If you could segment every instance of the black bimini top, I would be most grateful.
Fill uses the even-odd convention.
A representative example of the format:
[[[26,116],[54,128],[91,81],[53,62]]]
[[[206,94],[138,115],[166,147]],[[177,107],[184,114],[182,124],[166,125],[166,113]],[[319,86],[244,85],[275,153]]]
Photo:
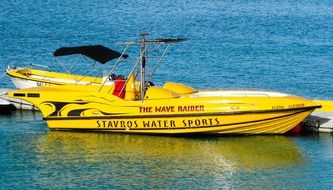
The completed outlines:
[[[67,47],[62,47],[58,49],[54,52],[54,56],[63,56],[77,54],[81,54],[86,56],[90,58],[103,64],[113,59],[118,58],[122,55],[118,52],[101,45],[91,45],[89,46]],[[126,58],[129,56],[127,55],[123,55],[122,58]]]

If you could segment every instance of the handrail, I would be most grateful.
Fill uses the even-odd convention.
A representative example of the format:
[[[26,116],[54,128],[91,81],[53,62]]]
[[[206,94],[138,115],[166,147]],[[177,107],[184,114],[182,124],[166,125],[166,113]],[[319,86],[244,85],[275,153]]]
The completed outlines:
[[[149,82],[152,78],[155,72],[159,66],[161,62],[164,57],[170,46],[170,44],[168,44],[163,53],[160,57],[159,55],[159,60],[158,60],[156,65],[152,72],[151,72],[148,80]]]
[[[120,63],[123,56],[127,50],[129,46],[128,44],[123,51],[120,56],[117,60],[117,61],[110,71],[108,72],[107,77],[111,77],[110,76],[113,72],[116,67]],[[107,80],[107,79],[103,81],[102,80],[102,84],[98,91],[99,92],[101,91],[105,84]],[[109,92],[111,90],[110,88]]]
[[[44,68],[47,68],[49,72],[50,71],[52,70],[47,66],[38,64],[30,63],[30,68],[32,68],[32,66],[36,66]]]
[[[140,62],[143,56],[144,56],[144,52],[146,51],[148,46],[146,46],[143,52],[141,52],[140,56],[137,60],[135,65],[131,71],[128,77],[124,86],[120,92],[119,94],[124,91],[126,84],[127,86],[128,80],[128,79],[134,72],[137,66]],[[110,93],[111,88],[109,91]]]

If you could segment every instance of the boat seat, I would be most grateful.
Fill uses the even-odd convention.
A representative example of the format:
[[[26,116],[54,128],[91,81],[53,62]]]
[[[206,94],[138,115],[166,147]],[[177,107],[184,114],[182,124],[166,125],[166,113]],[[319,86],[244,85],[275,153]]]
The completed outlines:
[[[199,91],[195,89],[186,85],[178,83],[170,82],[168,82],[163,85],[163,88],[170,90],[178,94],[192,94],[197,92]]]
[[[145,95],[145,99],[166,99],[177,98],[181,97],[180,95],[170,90],[164,88],[158,87],[153,86],[153,87],[148,88]]]
[[[127,80],[124,76],[120,75],[117,77],[113,79],[114,85],[113,91],[112,94],[119,97],[119,98],[127,100],[135,100],[137,95],[138,91],[137,87],[139,86],[135,80],[134,74],[131,74]]]
[[[25,68],[23,69],[19,69],[18,68],[17,73],[19,73],[28,77],[32,74],[31,69],[29,68]]]

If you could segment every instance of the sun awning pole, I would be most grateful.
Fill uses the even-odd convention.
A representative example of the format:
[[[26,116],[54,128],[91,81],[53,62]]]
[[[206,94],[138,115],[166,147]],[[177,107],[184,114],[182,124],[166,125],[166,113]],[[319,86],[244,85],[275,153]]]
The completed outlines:
[[[66,68],[57,56],[56,59],[59,65],[64,68],[68,75],[69,74],[73,79],[74,80],[77,82],[79,82],[77,80],[70,71],[70,70],[67,69],[67,66]],[[77,59],[81,56],[79,55]]]
[[[168,44],[164,51],[157,62],[157,63],[155,67],[151,73],[148,80],[149,82],[152,78],[152,77],[159,66],[161,62],[164,57],[170,46],[170,44]]]
[[[121,61],[123,58],[123,56],[127,50],[130,44],[127,44],[125,48],[121,54],[121,55],[117,60],[117,61],[114,66],[113,66],[108,74],[109,77]]]
[[[127,50],[130,44],[127,44],[125,48],[118,59],[117,58],[117,62],[115,64],[108,73],[107,76],[110,77],[110,76],[113,72],[120,62],[121,59],[123,59],[123,56]],[[101,86],[98,91],[99,93],[105,84],[107,80],[107,79],[103,81]]]
[[[143,52],[140,53],[140,55],[135,64],[129,75],[129,76],[134,73],[136,68],[137,68],[139,63],[140,63],[142,56],[143,58],[143,54],[146,50],[147,48],[147,45]],[[110,87],[110,90],[107,92],[110,93],[111,89]],[[128,81],[127,79],[125,86],[126,86],[126,85]],[[123,87],[122,91],[124,89]]]
[[[145,91],[146,86],[145,83],[145,67],[147,63],[146,48],[147,46],[145,37],[149,34],[147,33],[144,33],[140,34],[142,40],[140,44],[141,44],[141,55],[142,53],[140,69],[141,75],[140,97],[142,103],[143,102]]]
[[[56,60],[60,66],[64,69],[66,69],[64,70],[68,73],[71,73],[69,71],[63,64],[58,57],[55,57]]]
[[[68,70],[68,72],[71,72],[72,69],[79,59],[81,55],[82,54],[78,54],[77,58],[75,60],[71,65]]]

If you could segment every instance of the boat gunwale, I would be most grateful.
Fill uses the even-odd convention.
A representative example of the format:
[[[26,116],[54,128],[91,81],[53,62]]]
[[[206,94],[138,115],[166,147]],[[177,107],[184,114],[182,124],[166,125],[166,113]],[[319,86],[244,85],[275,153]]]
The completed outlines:
[[[34,78],[25,77],[27,78],[22,78],[7,72],[5,73],[11,77],[23,80],[28,80],[36,82],[44,82],[44,83],[47,81],[43,80]],[[57,82],[53,82],[50,80],[48,80],[47,83],[48,83],[56,85],[62,85],[66,83]]]
[[[6,74],[13,78],[19,79],[22,80],[27,80],[29,81],[40,82],[55,85],[65,85],[70,84],[72,83],[68,83],[65,81],[54,81],[50,79],[51,77],[46,79],[42,79],[38,78],[25,76],[24,74],[17,74],[15,71],[13,75],[12,72],[11,72],[7,72],[6,70]],[[97,82],[92,82],[90,81],[86,83],[88,84],[78,84],[74,83],[72,84],[78,85],[89,85],[94,83],[97,84],[101,84]],[[86,76],[80,75],[72,75],[75,76],[80,77],[84,77]],[[94,77],[92,78],[96,78],[98,77]]]
[[[140,115],[116,115],[94,116],[68,116],[64,117],[58,116],[51,116],[43,117],[43,120],[50,120],[48,121],[55,120],[85,120],[104,119],[132,119],[143,118],[147,119],[154,118],[158,118],[189,117],[211,116],[230,115],[252,114],[261,113],[269,113],[280,112],[293,111],[302,110],[298,112],[295,113],[299,113],[307,111],[314,110],[317,108],[321,108],[323,106],[319,105],[315,105],[317,106],[308,106],[296,108],[281,109],[267,110],[261,110],[243,111],[221,112],[201,113],[197,113],[175,114],[168,114]]]

